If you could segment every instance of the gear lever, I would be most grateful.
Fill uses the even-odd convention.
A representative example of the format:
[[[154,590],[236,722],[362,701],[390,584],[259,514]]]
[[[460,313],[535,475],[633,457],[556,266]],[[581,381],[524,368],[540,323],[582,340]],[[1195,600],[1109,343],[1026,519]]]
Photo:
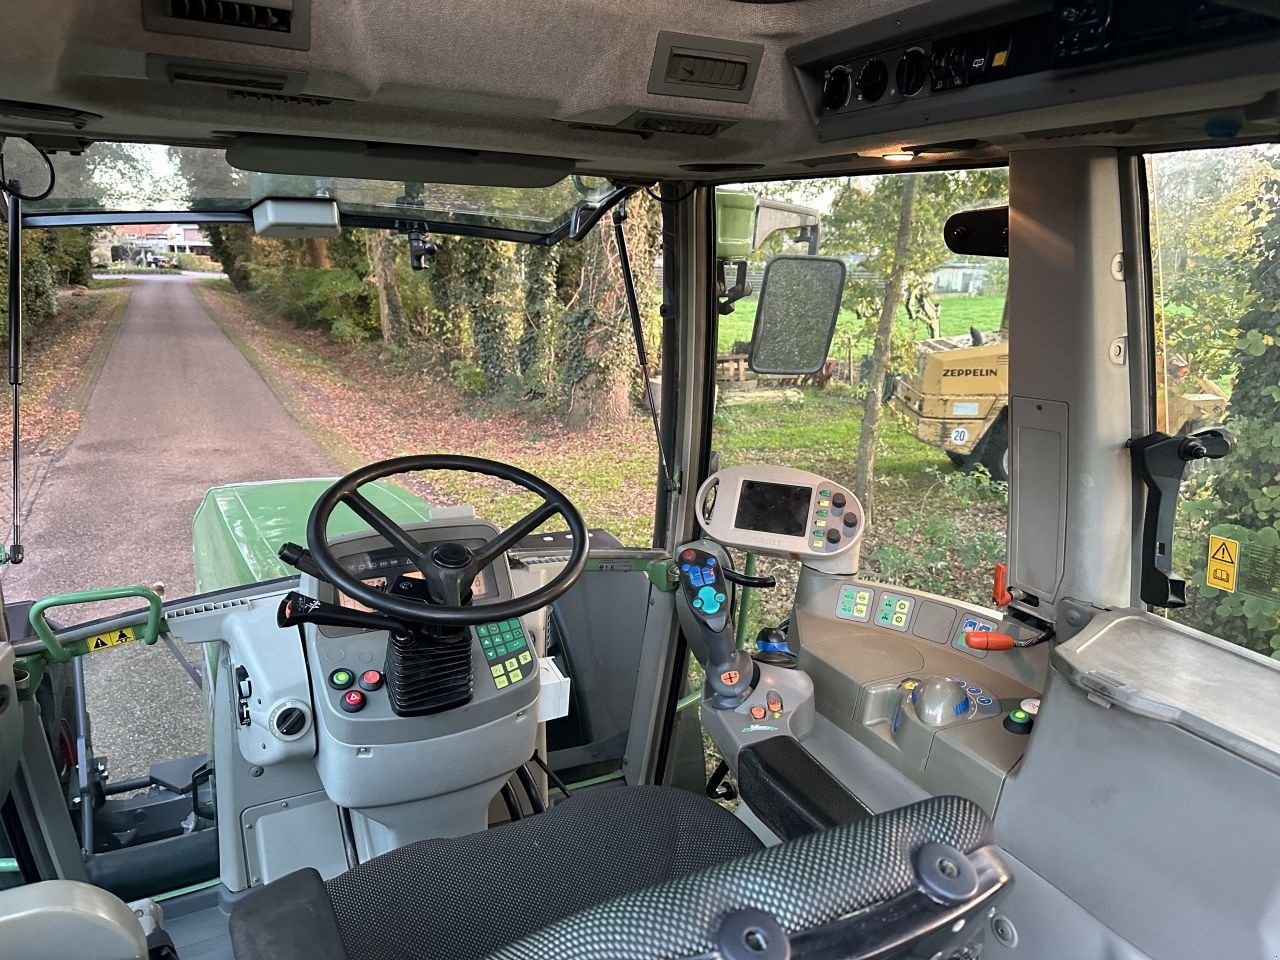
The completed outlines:
[[[741,703],[754,687],[757,677],[757,667],[748,654],[736,646],[729,601],[728,574],[729,559],[722,548],[713,541],[702,539],[685,544],[677,549],[675,559],[680,586],[678,608],[681,625],[695,656],[706,671],[706,684],[711,693],[709,704],[715,709],[731,709]]]

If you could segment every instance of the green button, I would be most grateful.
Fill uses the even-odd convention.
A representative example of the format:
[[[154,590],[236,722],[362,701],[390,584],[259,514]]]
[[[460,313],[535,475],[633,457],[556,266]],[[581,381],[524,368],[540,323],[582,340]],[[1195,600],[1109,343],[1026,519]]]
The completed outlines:
[[[351,686],[354,680],[353,674],[349,671],[344,669],[336,669],[329,675],[329,682],[330,686],[336,689],[342,690]]]
[[[1016,709],[1012,711],[1010,715],[1015,721],[1020,722],[1027,720],[1029,715],[1023,710],[1019,709]]]
[[[816,511],[816,516],[825,518],[829,515],[829,511],[825,509],[820,509]]]
[[[831,491],[827,489],[823,489],[819,491],[819,495],[823,497],[831,497]]]
[[[520,638],[514,638],[508,645],[508,649],[511,651],[519,650],[526,647],[526,640],[521,636]]]

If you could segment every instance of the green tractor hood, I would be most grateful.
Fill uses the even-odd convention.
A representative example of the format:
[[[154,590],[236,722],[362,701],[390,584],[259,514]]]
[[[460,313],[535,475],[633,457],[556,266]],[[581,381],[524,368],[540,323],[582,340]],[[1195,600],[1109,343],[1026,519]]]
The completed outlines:
[[[297,571],[280,561],[276,553],[282,544],[289,541],[306,545],[306,522],[317,498],[335,481],[331,479],[303,479],[230,484],[208,490],[193,520],[193,543],[196,590],[201,593],[294,575]],[[420,498],[389,482],[376,482],[363,488],[364,496],[400,524],[415,524],[431,519],[431,506]],[[346,507],[340,504],[329,521],[329,536],[336,537],[369,530],[368,526]]]

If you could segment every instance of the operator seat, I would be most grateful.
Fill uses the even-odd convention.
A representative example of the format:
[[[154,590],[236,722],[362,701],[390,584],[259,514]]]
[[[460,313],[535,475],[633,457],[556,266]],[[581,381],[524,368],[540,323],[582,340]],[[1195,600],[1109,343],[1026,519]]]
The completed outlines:
[[[926,935],[946,939],[966,925],[956,919],[988,906],[1010,878],[991,845],[990,822],[976,805],[956,797],[936,798],[766,849],[742,822],[704,796],[666,786],[601,788],[573,796],[544,813],[467,836],[421,841],[379,856],[325,882],[313,868],[296,872],[252,891],[234,910],[229,924],[236,960],[477,960],[484,958],[575,958],[579,960],[699,956],[723,946],[724,936],[746,936],[742,928],[726,933],[740,915],[751,917],[751,935],[775,922],[773,944],[830,922],[857,923],[875,941],[877,958],[901,955],[885,945],[910,946]],[[921,897],[915,854],[941,844],[973,887],[940,907],[935,892],[904,914],[902,897]],[[893,901],[892,912],[881,915],[874,907]],[[930,909],[938,913],[928,925],[918,923]],[[786,955],[752,950],[762,960]],[[903,916],[919,929],[906,930]]]

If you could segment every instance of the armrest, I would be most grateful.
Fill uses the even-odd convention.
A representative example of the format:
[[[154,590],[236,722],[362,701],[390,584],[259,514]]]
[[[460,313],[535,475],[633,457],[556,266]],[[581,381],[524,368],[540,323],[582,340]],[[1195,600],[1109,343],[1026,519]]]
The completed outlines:
[[[738,789],[741,797],[766,826],[784,840],[866,819],[873,813],[792,737],[776,736],[745,746],[738,755]]]

